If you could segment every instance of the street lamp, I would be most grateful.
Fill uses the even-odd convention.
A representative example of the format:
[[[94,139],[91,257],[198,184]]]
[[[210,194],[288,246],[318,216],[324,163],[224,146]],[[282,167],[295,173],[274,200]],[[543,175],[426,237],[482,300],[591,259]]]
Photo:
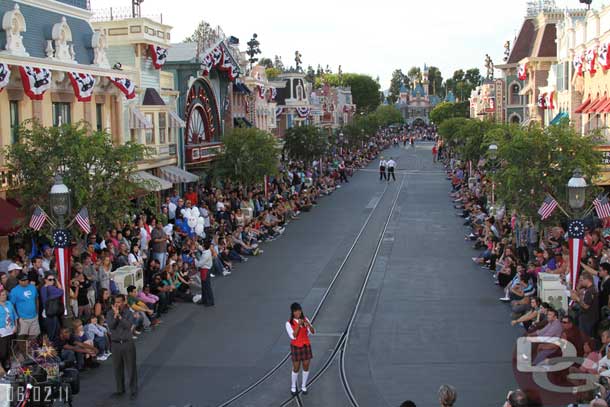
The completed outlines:
[[[496,160],[498,155],[498,146],[495,144],[491,144],[488,148],[488,153],[490,160]]]
[[[583,177],[580,169],[576,168],[573,173],[573,177],[569,180],[567,185],[568,193],[569,206],[574,210],[580,210],[584,207],[585,203],[585,194],[587,186],[588,186],[586,181]]]
[[[60,227],[63,227],[65,217],[70,211],[71,207],[70,190],[63,182],[61,175],[56,175],[55,182],[50,191],[50,203],[52,214],[58,219]]]

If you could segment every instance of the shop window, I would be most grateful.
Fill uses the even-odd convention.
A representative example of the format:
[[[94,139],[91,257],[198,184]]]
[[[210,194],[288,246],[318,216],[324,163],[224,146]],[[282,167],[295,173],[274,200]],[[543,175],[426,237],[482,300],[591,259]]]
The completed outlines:
[[[153,113],[145,113],[145,116],[152,125],[152,128],[146,129],[145,130],[145,140],[146,144],[153,144],[155,143],[154,130],[154,117]]]
[[[71,104],[63,102],[53,102],[52,106],[53,116],[53,125],[58,126],[64,124],[71,124]]]
[[[97,103],[96,106],[95,114],[96,118],[96,128],[99,132],[103,130],[103,104]]]
[[[19,101],[9,101],[10,117],[11,139],[11,143],[14,144],[19,141],[19,126],[20,122],[19,105]]]
[[[158,115],[158,120],[159,140],[159,144],[165,144],[166,142],[167,123],[166,122],[166,113],[161,111]]]
[[[521,95],[518,93],[522,90],[518,84],[512,84],[511,87],[510,97],[510,101],[512,105],[520,105],[522,101],[521,99]]]

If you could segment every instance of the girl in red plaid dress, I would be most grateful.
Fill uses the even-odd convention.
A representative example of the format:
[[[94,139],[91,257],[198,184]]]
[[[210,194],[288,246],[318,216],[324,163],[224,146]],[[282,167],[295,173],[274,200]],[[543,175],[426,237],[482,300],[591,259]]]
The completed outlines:
[[[307,382],[309,374],[309,369],[310,361],[313,357],[309,338],[309,334],[314,334],[315,330],[308,319],[304,315],[301,306],[297,303],[291,304],[291,315],[290,319],[286,324],[286,329],[291,341],[290,345],[293,367],[291,374],[291,393],[293,396],[297,394],[297,384],[298,376],[302,363],[303,370],[301,390],[303,394],[307,394]]]

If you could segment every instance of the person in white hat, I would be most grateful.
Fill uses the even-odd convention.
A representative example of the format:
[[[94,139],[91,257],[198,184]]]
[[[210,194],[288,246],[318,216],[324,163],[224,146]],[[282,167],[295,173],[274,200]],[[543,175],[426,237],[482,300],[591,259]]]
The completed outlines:
[[[15,263],[11,263],[8,267],[7,272],[8,270],[8,278],[5,289],[6,288],[9,292],[11,290],[18,285],[18,281],[17,276],[21,273],[22,269],[22,268],[19,264]]]

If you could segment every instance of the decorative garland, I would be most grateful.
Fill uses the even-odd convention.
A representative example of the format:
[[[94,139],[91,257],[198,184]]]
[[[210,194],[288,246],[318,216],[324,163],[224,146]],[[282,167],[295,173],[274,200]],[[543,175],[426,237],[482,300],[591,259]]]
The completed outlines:
[[[125,78],[112,78],[111,76],[110,81],[113,82],[126,97],[127,99],[131,99],[135,98],[135,91],[136,87],[134,83],[129,79]]]
[[[227,73],[231,81],[234,81],[239,75],[239,67],[233,64],[230,58],[225,56],[225,51],[221,44],[213,48],[209,53],[202,58],[201,67],[203,76],[208,76],[210,71],[215,67],[218,69]]]
[[[11,72],[9,67],[8,64],[4,63],[0,63],[0,92],[8,85],[10,78],[10,76]]]
[[[281,107],[276,107],[275,112],[276,118],[280,116],[283,113],[284,109],[284,108],[280,106]]]
[[[579,54],[574,56],[573,66],[575,71],[579,76],[583,76],[583,54]]]
[[[165,64],[167,56],[168,49],[162,47],[149,44],[149,50],[152,56],[153,66],[157,69],[161,69],[164,64]]]
[[[258,94],[261,99],[264,99],[265,97],[265,93],[266,91],[264,85],[257,85],[258,90]]]
[[[42,100],[44,94],[51,86],[51,71],[46,68],[36,68],[28,66],[20,66],[19,69],[25,93],[33,100]]]
[[[271,89],[271,100],[275,100],[277,96],[277,89],[274,87],[269,88]]]
[[[591,48],[587,50],[585,55],[585,59],[587,63],[587,68],[591,75],[594,75],[596,72],[595,65],[597,54],[597,52],[595,48]]]
[[[604,43],[599,46],[598,53],[598,60],[600,65],[604,71],[608,70],[610,67],[610,61],[608,57],[608,43]]]
[[[555,91],[553,91],[545,95],[545,109],[555,110],[554,102],[553,100],[555,95]]]
[[[521,64],[523,65],[519,65],[517,75],[518,73],[518,79],[522,81],[526,80],[527,78],[527,64]]]
[[[92,96],[96,82],[95,78],[89,73],[84,73],[68,72],[68,77],[71,83],[78,101],[83,102],[89,102]]]
[[[306,118],[310,115],[311,111],[312,110],[308,107],[297,107],[295,108],[297,113],[300,118]]]

